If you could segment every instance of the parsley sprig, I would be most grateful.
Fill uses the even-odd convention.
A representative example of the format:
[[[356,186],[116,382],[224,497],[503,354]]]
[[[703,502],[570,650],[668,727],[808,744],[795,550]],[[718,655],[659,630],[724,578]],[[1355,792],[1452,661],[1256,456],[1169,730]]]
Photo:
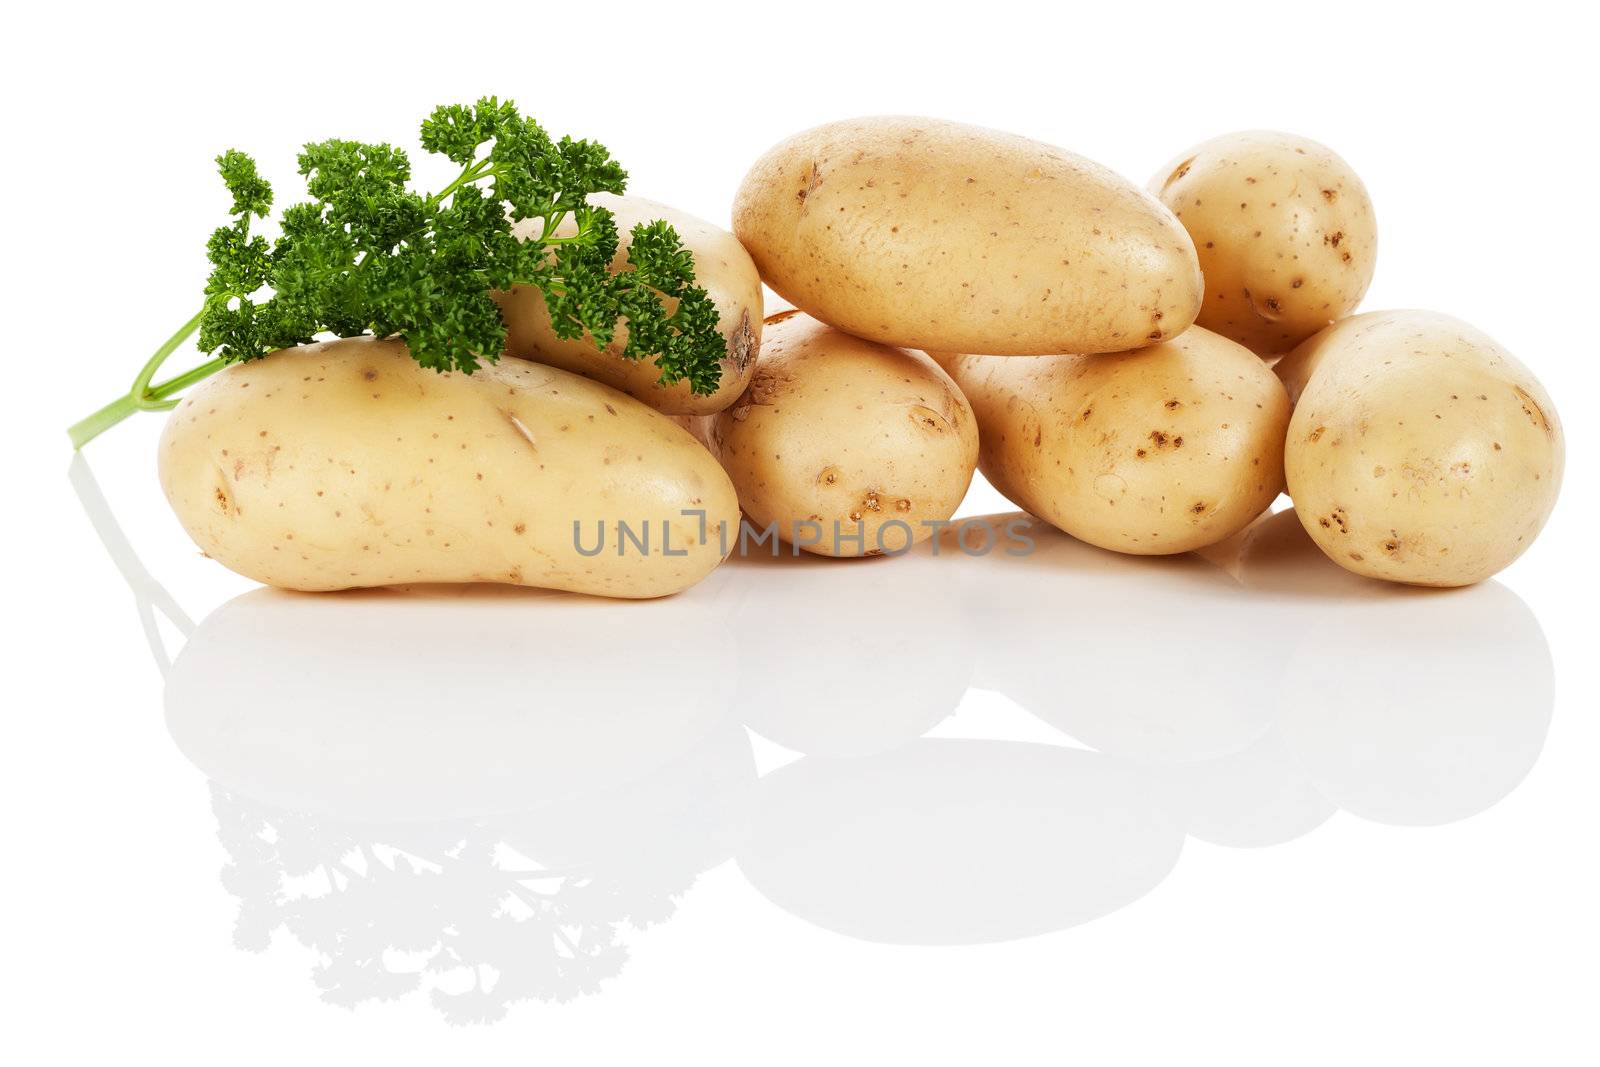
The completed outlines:
[[[399,147],[334,139],[305,146],[298,160],[310,199],[283,209],[274,241],[251,228],[270,215],[274,193],[250,156],[230,149],[215,160],[232,201],[233,222],[214,231],[206,248],[212,265],[202,308],[150,358],[125,395],[68,430],[76,448],[137,411],[175,408],[183,390],[227,365],[314,340],[319,334],[400,336],[420,365],[469,373],[499,357],[507,330],[490,293],[523,284],[541,289],[556,334],[566,340],[588,335],[601,347],[611,342],[619,320],[627,323],[626,359],[655,358],[663,386],[687,380],[695,394],[715,391],[725,350],[715,307],[695,279],[693,259],[671,226],[661,220],[633,227],[626,272],[609,270],[620,241],[612,212],[587,202],[593,192],[623,193],[627,176],[602,145],[566,137],[556,141],[512,104],[489,97],[469,105],[440,106],[421,124],[421,145],[463,168],[441,191],[427,196],[410,190],[411,161]],[[167,381],[153,381],[162,364],[194,332],[209,360]],[[535,219],[534,237],[514,237],[512,224]]]

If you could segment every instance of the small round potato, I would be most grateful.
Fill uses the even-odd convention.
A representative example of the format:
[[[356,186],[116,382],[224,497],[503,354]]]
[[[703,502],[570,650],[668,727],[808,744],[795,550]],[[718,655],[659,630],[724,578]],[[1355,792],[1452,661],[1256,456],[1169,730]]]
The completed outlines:
[[[628,598],[661,597],[692,585],[716,567],[733,544],[740,518],[732,485],[711,456],[670,418],[615,390],[558,369],[510,359],[467,374],[434,372],[414,362],[401,341],[364,337],[307,345],[227,368],[188,393],[165,426],[159,450],[161,484],[182,525],[205,553],[230,569],[265,584],[303,591],[433,582],[495,582]]]
[[[1280,382],[1258,358],[1242,347],[1204,329],[1191,328],[1177,338],[1149,348],[1114,355],[1011,358],[959,355],[940,358],[972,405],[981,432],[980,470],[1005,497],[1082,541],[1119,552],[1150,555],[1185,552],[1221,541],[1244,527],[1269,506],[1283,486],[1282,451],[1291,406]]]
[[[1510,564],[1532,543],[1555,505],[1564,466],[1564,436],[1552,402],[1536,378],[1491,338],[1457,319],[1428,311],[1385,311],[1353,316],[1323,330],[1280,362],[1279,373],[1298,397],[1285,451],[1287,484],[1298,516],[1313,540],[1333,561],[1358,574],[1417,585],[1458,586],[1482,581]]]
[[[1286,133],[1251,131],[1221,136],[1189,149],[1157,174],[1149,186],[1176,215],[1193,239],[1204,278],[1204,303],[1196,322],[1267,357],[1282,354],[1330,322],[1355,310],[1373,276],[1377,244],[1376,223],[1372,205],[1362,181],[1342,158],[1318,143]]]
[[[876,344],[836,330],[796,311],[768,319],[764,351],[748,390],[730,408],[706,420],[706,436],[733,481],[744,512],[760,530],[775,526],[778,536],[796,547],[831,557],[894,554],[931,536],[963,500],[975,467],[979,439],[971,408],[943,370],[924,354]]]
[[[793,304],[828,324],[884,344],[929,350],[1015,354],[1119,351],[1160,340],[1185,330],[1200,309],[1201,279],[1193,245],[1177,220],[1152,196],[1098,164],[1045,144],[991,130],[927,118],[879,117],[837,122],[796,135],[767,152],[745,177],[734,206],[734,231],[754,258],[766,283]]]
[[[612,270],[625,270],[633,226],[658,219],[671,223],[694,258],[696,284],[705,289],[716,308],[727,344],[720,383],[711,395],[695,395],[686,380],[667,387],[659,384],[660,372],[653,359],[631,360],[622,356],[627,340],[626,323],[620,323],[610,343],[602,350],[588,336],[570,340],[555,336],[540,289],[521,285],[496,296],[507,326],[507,354],[567,370],[619,389],[668,414],[705,414],[723,409],[743,391],[753,370],[760,346],[763,299],[761,280],[749,255],[732,234],[685,212],[640,197],[594,194],[589,202],[613,211],[620,239]],[[542,223],[527,219],[513,227],[519,237],[526,237]],[[558,232],[574,232],[570,219]]]

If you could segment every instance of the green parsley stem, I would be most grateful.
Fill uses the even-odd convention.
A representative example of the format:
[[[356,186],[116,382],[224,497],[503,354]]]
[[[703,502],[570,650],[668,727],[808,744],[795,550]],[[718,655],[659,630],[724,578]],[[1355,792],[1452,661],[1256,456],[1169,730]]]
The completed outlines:
[[[436,205],[440,204],[460,187],[478,181],[494,172],[494,166],[490,161],[484,160],[480,162],[468,165],[457,178],[437,193],[429,198],[430,203]]]
[[[217,371],[223,366],[223,360],[215,358],[171,379],[151,386],[152,379],[161,366],[183,342],[199,328],[203,310],[191,318],[160,347],[144,365],[127,393],[69,428],[68,433],[74,449],[80,449],[90,440],[139,411],[169,410],[177,404],[174,394]]]

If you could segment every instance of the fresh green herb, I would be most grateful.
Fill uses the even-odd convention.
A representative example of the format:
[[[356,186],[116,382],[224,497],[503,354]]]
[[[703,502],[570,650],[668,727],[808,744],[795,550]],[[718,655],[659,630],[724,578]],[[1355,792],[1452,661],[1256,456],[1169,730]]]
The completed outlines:
[[[463,167],[457,178],[431,197],[409,191],[410,163],[404,151],[389,145],[333,140],[305,146],[298,161],[311,200],[284,209],[275,241],[251,231],[252,219],[268,218],[274,195],[250,156],[230,149],[215,161],[232,199],[233,222],[214,231],[206,247],[212,266],[202,309],[147,361],[127,394],[69,429],[75,448],[139,410],[170,410],[184,389],[227,365],[313,340],[318,334],[400,336],[417,362],[432,369],[470,372],[501,353],[507,331],[491,292],[525,284],[542,290],[557,336],[609,344],[619,320],[627,322],[626,359],[655,358],[663,386],[686,380],[698,395],[715,392],[725,349],[714,305],[695,281],[693,258],[670,225],[660,221],[634,227],[628,256],[631,272],[608,269],[620,242],[612,213],[587,201],[592,192],[623,192],[627,175],[600,144],[563,137],[558,143],[512,104],[490,97],[471,105],[440,106],[421,125],[421,145]],[[154,375],[169,356],[198,329],[198,347],[212,358],[183,374],[156,384]],[[537,219],[533,238],[517,239],[512,224]]]

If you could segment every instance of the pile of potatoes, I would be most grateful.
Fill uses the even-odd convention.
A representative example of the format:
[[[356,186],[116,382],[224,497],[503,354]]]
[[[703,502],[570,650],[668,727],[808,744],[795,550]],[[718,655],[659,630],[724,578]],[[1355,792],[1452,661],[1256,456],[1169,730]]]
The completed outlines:
[[[1131,554],[1176,554],[1220,543],[1256,520],[1286,487],[1311,538],[1336,563],[1361,575],[1424,586],[1469,585],[1505,567],[1530,545],[1553,508],[1563,471],[1563,435],[1551,401],[1530,372],[1487,336],[1446,315],[1410,310],[1354,313],[1372,278],[1378,242],[1373,207],[1359,176],[1327,147],[1281,132],[1227,134],[1182,152],[1142,190],[1099,164],[1015,135],[926,118],[867,118],[828,124],[783,141],[756,162],[737,192],[731,233],[665,206],[631,197],[603,197],[625,234],[634,222],[664,217],[684,238],[728,340],[720,388],[708,397],[657,384],[654,365],[624,360],[625,323],[608,347],[556,338],[537,289],[499,294],[512,356],[469,376],[421,369],[392,338],[318,343],[230,369],[195,390],[174,413],[161,443],[162,483],[183,524],[208,555],[268,585],[318,590],[431,581],[505,582],[621,597],[666,595],[693,584],[740,547],[740,523],[822,556],[892,555],[934,535],[959,506],[976,469],[1017,505],[1086,543]],[[793,307],[765,317],[763,283]]]

